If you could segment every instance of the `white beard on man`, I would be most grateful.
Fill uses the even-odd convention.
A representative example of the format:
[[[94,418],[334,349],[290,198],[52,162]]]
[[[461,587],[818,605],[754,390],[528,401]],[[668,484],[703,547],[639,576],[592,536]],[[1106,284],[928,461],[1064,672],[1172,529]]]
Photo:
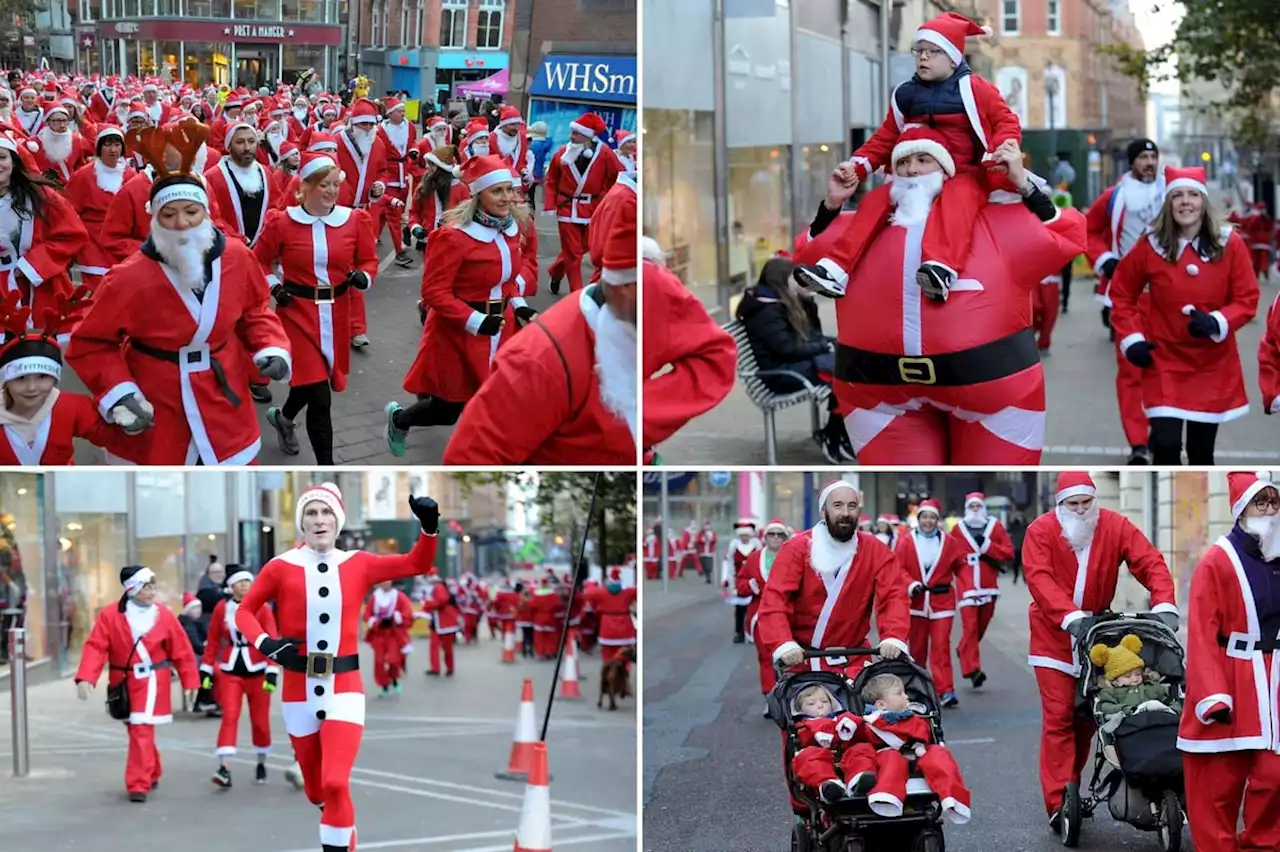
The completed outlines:
[[[941,191],[945,174],[941,171],[912,177],[894,176],[889,184],[890,188],[890,197],[895,209],[890,219],[891,224],[906,227],[922,224],[926,221],[934,200]]]
[[[1098,523],[1100,512],[1098,504],[1095,500],[1087,512],[1081,515],[1061,505],[1056,508],[1056,515],[1062,528],[1062,534],[1074,551],[1080,551],[1090,544]]]
[[[599,379],[601,401],[607,410],[626,422],[633,436],[638,436],[637,400],[637,334],[635,326],[616,317],[610,308],[606,305],[601,308],[594,330],[595,370]]]
[[[308,123],[309,116],[307,107],[297,108],[295,107],[293,111],[293,116],[298,123],[304,126]]]
[[[46,125],[40,129],[38,136],[46,157],[52,162],[60,164],[66,162],[72,154],[74,145],[74,137],[70,129],[57,134]]]
[[[449,135],[448,128],[445,127],[438,130],[433,130],[430,135],[433,149],[448,145]]]
[[[383,124],[383,128],[389,140],[399,153],[406,153],[409,137],[409,125],[407,121],[401,121],[398,125],[389,121]]]
[[[964,516],[963,521],[967,526],[978,528],[985,527],[988,517],[985,507],[978,509],[966,509]]]
[[[586,152],[586,146],[583,144],[571,142],[566,144],[562,158],[565,163],[570,163],[574,162],[582,155]]]
[[[1258,539],[1261,553],[1263,560],[1269,562],[1280,559],[1280,515],[1244,518],[1243,526],[1246,532]]]
[[[11,123],[13,118],[13,107],[11,106],[0,107],[0,122]]]
[[[375,136],[376,126],[372,124],[362,124],[351,127],[350,135],[362,158],[366,158],[369,156]]]
[[[286,133],[282,124],[278,123],[274,123],[268,129],[264,136],[274,160],[279,160],[281,146],[286,140]]]
[[[150,238],[162,260],[162,264],[170,270],[181,286],[194,293],[202,293],[206,285],[205,258],[215,241],[216,233],[212,221],[207,218],[198,226],[184,231],[172,230],[162,227],[153,216]]]
[[[114,194],[119,192],[122,185],[126,162],[123,157],[118,159],[115,168],[108,167],[101,159],[95,158],[93,162],[96,181],[99,188],[106,192]]]
[[[515,155],[519,147],[520,138],[518,134],[514,136],[508,136],[505,132],[498,131],[496,135],[498,143],[498,150],[501,155],[511,157]]]

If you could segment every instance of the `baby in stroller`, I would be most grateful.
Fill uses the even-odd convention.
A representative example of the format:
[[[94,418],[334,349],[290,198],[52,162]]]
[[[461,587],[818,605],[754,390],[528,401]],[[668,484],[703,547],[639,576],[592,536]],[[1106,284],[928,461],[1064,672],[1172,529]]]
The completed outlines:
[[[822,684],[814,684],[803,689],[794,700],[794,708],[803,718],[794,723],[801,747],[792,758],[792,771],[797,780],[816,792],[822,802],[830,804],[857,795],[866,795],[875,784],[875,749],[866,742],[854,742],[860,721],[858,717],[842,708],[836,697]],[[840,756],[840,767],[844,780],[836,773],[835,756],[838,752]]]
[[[1152,711],[1181,714],[1182,702],[1177,696],[1173,685],[1166,683],[1158,672],[1148,669],[1140,656],[1143,646],[1141,638],[1133,634],[1126,634],[1117,646],[1111,647],[1100,643],[1092,647],[1090,656],[1095,665],[1103,669],[1095,699],[1095,714],[1101,719],[1100,730],[1109,735],[1117,729],[1125,717],[1139,712]],[[1106,757],[1118,765],[1113,746],[1107,746],[1111,751]]]

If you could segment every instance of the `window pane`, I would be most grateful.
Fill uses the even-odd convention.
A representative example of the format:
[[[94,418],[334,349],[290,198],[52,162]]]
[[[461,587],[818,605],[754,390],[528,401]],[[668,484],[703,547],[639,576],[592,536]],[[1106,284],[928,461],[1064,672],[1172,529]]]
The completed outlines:
[[[99,610],[116,602],[120,595],[119,568],[127,563],[127,515],[121,512],[58,512],[57,519],[59,527],[59,628],[58,637],[63,647],[63,672],[69,672],[78,666],[83,647]],[[58,504],[62,503],[61,495],[69,486],[58,473]]]
[[[764,263],[780,250],[788,250],[792,243],[790,215],[789,145],[729,148],[730,277],[735,289],[755,281]]]
[[[646,108],[644,112],[644,144],[642,148],[645,198],[644,209],[644,232],[669,251],[668,265],[690,288],[709,287],[709,294],[703,298],[704,303],[714,303],[716,296],[716,245],[714,200],[700,191],[701,187],[714,185],[714,126],[712,113]]]
[[[6,474],[0,477],[0,634],[5,638],[0,644],[0,671],[8,664],[9,643],[8,629],[17,626],[26,628],[27,652],[31,659],[37,660],[49,657],[46,635],[43,536],[43,477],[36,474]]]

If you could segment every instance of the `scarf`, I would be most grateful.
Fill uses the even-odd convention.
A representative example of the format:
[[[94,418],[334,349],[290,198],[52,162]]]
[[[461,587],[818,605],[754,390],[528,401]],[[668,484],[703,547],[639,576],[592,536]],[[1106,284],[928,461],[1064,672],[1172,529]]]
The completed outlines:
[[[51,414],[60,392],[56,385],[50,392],[44,404],[29,418],[22,417],[0,405],[0,427],[11,427],[30,449],[36,441],[39,427]]]
[[[474,219],[475,221],[483,226],[493,228],[500,231],[504,231],[514,222],[514,217],[509,214],[505,217],[496,217],[486,213],[482,209],[477,208]]]

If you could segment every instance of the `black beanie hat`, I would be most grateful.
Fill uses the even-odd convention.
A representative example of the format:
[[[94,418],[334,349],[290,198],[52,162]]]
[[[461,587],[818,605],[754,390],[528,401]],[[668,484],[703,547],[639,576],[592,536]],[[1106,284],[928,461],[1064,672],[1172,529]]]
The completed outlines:
[[[1127,146],[1127,155],[1130,167],[1142,153],[1149,151],[1158,152],[1158,148],[1152,140],[1143,138],[1145,139],[1135,139]]]

